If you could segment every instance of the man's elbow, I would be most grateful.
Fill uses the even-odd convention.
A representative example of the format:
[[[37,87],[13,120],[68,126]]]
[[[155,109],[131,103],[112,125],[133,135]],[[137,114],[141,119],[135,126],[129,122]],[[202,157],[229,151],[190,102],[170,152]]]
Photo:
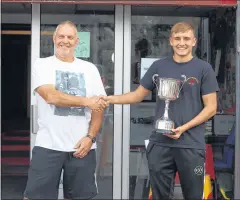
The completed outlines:
[[[51,86],[49,89],[49,86],[40,86],[42,87],[38,87],[36,90],[37,93],[44,99],[47,104],[51,104],[56,105],[59,99],[59,97],[58,99],[59,95],[57,95],[56,91]]]
[[[56,95],[50,94],[49,94],[44,97],[46,98],[44,98],[47,104],[56,105],[58,104],[58,98],[56,98]]]
[[[217,104],[211,104],[213,105],[209,106],[209,109],[211,117],[215,115],[216,115],[217,111]]]
[[[141,95],[136,92],[134,92],[134,98],[132,98],[132,102],[133,101],[132,103],[138,103],[142,102],[144,98],[145,97]]]

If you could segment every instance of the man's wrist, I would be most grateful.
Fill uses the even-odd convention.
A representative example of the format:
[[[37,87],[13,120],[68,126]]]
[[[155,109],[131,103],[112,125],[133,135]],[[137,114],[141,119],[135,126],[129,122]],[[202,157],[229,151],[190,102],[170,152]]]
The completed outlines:
[[[189,125],[187,124],[185,124],[181,127],[183,128],[183,132],[185,132],[189,129],[190,129]]]
[[[109,103],[112,104],[117,103],[115,102],[114,101],[114,96],[110,95],[111,96],[108,96]]]
[[[89,99],[86,97],[84,97],[83,100],[83,105],[84,107],[88,107],[89,105]]]
[[[89,134],[85,137],[88,137],[92,142],[93,143],[97,142],[96,141],[96,137],[90,134]]]

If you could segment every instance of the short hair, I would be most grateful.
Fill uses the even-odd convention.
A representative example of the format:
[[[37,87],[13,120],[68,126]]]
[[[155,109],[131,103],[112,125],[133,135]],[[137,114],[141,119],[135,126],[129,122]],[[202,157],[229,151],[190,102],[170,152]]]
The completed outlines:
[[[171,35],[174,33],[186,32],[190,30],[192,31],[195,36],[195,31],[193,27],[190,23],[184,22],[179,22],[175,24],[171,29]]]
[[[57,31],[58,30],[60,26],[67,25],[72,26],[76,31],[76,36],[78,31],[77,32],[77,27],[73,22],[66,20],[68,21],[64,21],[59,24],[58,25],[55,30],[54,33],[54,37],[56,35]]]

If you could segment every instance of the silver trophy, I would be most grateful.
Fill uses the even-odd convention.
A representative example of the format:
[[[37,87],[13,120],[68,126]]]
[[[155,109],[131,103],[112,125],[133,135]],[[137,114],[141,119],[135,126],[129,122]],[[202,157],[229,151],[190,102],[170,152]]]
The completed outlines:
[[[174,127],[174,122],[169,118],[168,113],[170,101],[173,101],[177,99],[183,86],[186,81],[186,76],[184,75],[180,76],[185,79],[184,80],[180,80],[171,78],[160,78],[156,73],[152,78],[157,90],[157,95],[161,100],[165,100],[165,106],[164,115],[160,118],[156,120],[155,129],[156,133],[167,134],[175,134],[175,133],[171,131],[175,126]]]

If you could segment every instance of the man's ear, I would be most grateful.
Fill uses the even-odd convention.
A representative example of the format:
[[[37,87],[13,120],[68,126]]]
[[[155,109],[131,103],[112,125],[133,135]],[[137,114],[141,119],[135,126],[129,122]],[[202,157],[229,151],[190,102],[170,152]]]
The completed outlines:
[[[194,37],[194,42],[192,46],[195,47],[197,43],[197,39],[195,38]]]
[[[52,38],[53,40],[54,45],[55,43],[55,34],[54,33]]]
[[[172,37],[170,37],[169,39],[169,43],[172,47],[173,46],[172,43]]]
[[[77,46],[79,42],[79,38],[76,39],[75,47],[77,47]]]

